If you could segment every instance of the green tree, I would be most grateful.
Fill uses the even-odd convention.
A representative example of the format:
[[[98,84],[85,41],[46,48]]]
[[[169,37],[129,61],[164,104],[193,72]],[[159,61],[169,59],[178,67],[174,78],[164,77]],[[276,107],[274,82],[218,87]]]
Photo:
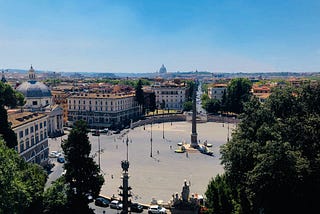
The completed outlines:
[[[42,195],[46,180],[46,174],[40,166],[36,164],[27,163],[13,150],[8,148],[4,143],[3,139],[0,139],[0,187],[0,213],[38,213],[41,205]]]
[[[156,107],[156,98],[155,93],[151,93],[150,96],[150,102],[149,109],[151,112],[155,111]]]
[[[229,185],[227,182],[226,177],[225,175],[219,176],[221,175],[217,175],[216,177],[209,182],[207,189],[205,193],[207,201],[207,206],[209,209],[209,213],[220,214],[227,214],[232,213],[233,209],[234,209],[232,199],[231,190]]]
[[[8,120],[7,111],[5,107],[15,107],[18,105],[22,106],[25,102],[24,101],[24,96],[20,93],[13,90],[11,86],[0,81],[0,133],[5,141],[7,146],[10,148],[14,148],[17,144],[17,139],[15,134],[13,130],[11,129],[9,123],[8,125]]]
[[[252,86],[252,84],[249,79],[245,78],[234,78],[236,79],[232,79],[230,84],[228,85],[227,90],[227,110],[238,114],[243,112],[243,107],[244,103],[248,101],[251,95],[250,91]]]
[[[223,92],[221,103],[221,111],[224,111],[222,112],[226,111],[227,107],[227,95],[226,97],[227,94],[225,89]]]
[[[44,210],[43,208],[43,213],[50,214],[54,214],[67,213],[68,209],[68,200],[67,196],[70,191],[69,186],[66,184],[65,177],[63,176],[59,178],[44,192],[43,200],[43,204]]]
[[[320,139],[320,109],[317,104],[320,100],[320,85],[319,84],[307,85],[301,89],[293,90],[289,88],[281,90],[275,90],[263,106],[261,105],[256,98],[252,98],[244,105],[244,112],[241,116],[241,122],[232,135],[232,139],[221,148],[222,158],[222,162],[225,167],[226,177],[231,188],[234,201],[241,213],[257,213],[262,211],[265,213],[313,213],[317,211],[318,195],[320,191],[320,147],[318,139]]]
[[[191,80],[187,80],[186,82],[187,86],[187,95],[186,93],[187,99],[188,101],[192,101],[193,91],[197,89],[196,88],[197,86],[195,81]]]
[[[204,107],[205,110],[209,113],[216,113],[214,114],[218,113],[218,112],[221,108],[221,104],[219,100],[215,99],[210,99],[206,101]]]
[[[142,89],[143,85],[142,87],[142,82],[140,78],[135,89],[136,91],[136,99],[139,105],[144,105],[144,94]]]
[[[192,101],[187,101],[183,103],[183,111],[191,111],[192,109]]]
[[[66,161],[64,167],[66,171],[65,178],[66,183],[69,187],[68,200],[70,203],[70,209],[75,212],[79,212],[83,213],[86,209],[89,213],[88,203],[86,194],[91,194],[94,198],[98,196],[100,192],[101,187],[104,182],[104,177],[100,174],[100,170],[98,166],[94,161],[92,157],[90,157],[91,145],[88,138],[88,131],[87,124],[81,120],[76,122],[72,130],[71,130],[67,140],[62,143],[62,148],[64,152]]]

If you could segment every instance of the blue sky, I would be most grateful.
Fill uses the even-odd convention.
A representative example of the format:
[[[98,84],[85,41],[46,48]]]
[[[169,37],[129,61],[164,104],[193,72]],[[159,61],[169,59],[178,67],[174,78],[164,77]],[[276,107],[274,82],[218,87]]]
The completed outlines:
[[[156,72],[164,63],[169,72],[181,71],[204,70],[212,72],[254,72],[275,71],[320,72],[320,0],[313,0],[258,0],[119,0],[92,0],[88,1],[72,0],[0,0],[0,68],[13,68],[28,69],[31,63],[36,69],[43,70],[65,71],[126,72]]]

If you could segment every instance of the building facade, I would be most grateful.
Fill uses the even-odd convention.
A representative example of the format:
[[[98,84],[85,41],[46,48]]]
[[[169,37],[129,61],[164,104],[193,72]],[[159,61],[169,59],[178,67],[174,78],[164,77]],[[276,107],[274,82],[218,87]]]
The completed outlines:
[[[53,104],[56,104],[60,106],[63,110],[63,124],[66,125],[68,118],[68,106],[67,99],[70,95],[70,93],[65,92],[61,90],[51,90],[51,92],[53,96]]]
[[[208,87],[208,95],[210,99],[216,99],[221,101],[223,97],[223,94],[226,93],[227,89],[227,84],[215,84],[211,87]]]
[[[156,105],[158,109],[169,109],[182,110],[183,108],[183,104],[186,100],[187,99],[186,95],[186,91],[187,89],[184,85],[174,84],[159,84],[161,83],[151,86],[151,90],[155,93],[156,99]]]
[[[58,108],[54,105],[52,105],[52,96],[51,91],[44,83],[36,81],[36,76],[35,71],[31,65],[31,67],[28,72],[29,80],[23,83],[16,88],[16,90],[22,93],[25,97],[26,104],[24,106],[24,110],[32,112],[44,113],[48,115],[49,120],[48,121],[48,126],[51,129],[45,129],[49,132],[47,134],[51,137],[61,136],[63,133],[63,122],[62,118],[63,116],[63,112],[62,108]]]
[[[11,125],[11,127],[16,134],[17,138],[18,144],[15,149],[19,154],[22,157],[28,162],[32,163],[36,163],[40,165],[45,166],[48,162],[48,155],[49,151],[48,142],[47,128],[48,122],[47,123],[48,117],[46,114],[41,113],[27,112],[16,112],[8,114],[8,120]]]
[[[49,107],[48,107],[45,112],[48,116],[48,136],[51,137],[51,138],[60,136],[64,134],[63,127],[63,108],[58,105],[53,105]]]
[[[75,121],[80,120],[86,121],[89,127],[98,128],[122,128],[130,124],[131,119],[135,120],[140,117],[141,109],[135,100],[135,93],[125,94],[111,94],[89,93],[81,93],[79,94],[70,96],[68,99],[68,125],[72,125]]]

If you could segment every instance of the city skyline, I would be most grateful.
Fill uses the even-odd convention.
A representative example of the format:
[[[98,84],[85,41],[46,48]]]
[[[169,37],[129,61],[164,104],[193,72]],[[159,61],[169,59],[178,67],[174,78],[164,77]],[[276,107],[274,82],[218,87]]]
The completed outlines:
[[[37,70],[50,70],[60,72],[79,72],[83,71],[121,73],[142,73],[157,72],[163,63],[169,72],[184,71],[234,72],[320,72],[320,67],[320,30],[317,26],[320,20],[318,12],[320,8],[320,2],[316,1],[248,1],[222,1],[216,2],[207,0],[193,1],[143,1],[129,1],[97,0],[85,2],[80,1],[42,1],[38,0],[24,1],[12,1],[0,0],[0,26],[2,30],[0,37],[0,68],[28,69],[32,63]]]

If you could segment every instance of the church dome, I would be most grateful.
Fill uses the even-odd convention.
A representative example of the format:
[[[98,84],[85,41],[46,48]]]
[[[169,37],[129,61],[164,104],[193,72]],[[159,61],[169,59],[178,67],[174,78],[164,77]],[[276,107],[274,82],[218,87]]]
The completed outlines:
[[[166,67],[162,64],[162,65],[159,71],[160,74],[164,74],[168,72],[167,71]]]
[[[44,97],[50,97],[52,96],[51,92],[48,87],[44,84],[40,82],[38,82],[34,80],[30,80],[26,82],[24,82],[18,86],[16,90],[22,93],[26,98],[37,97],[37,98]]]

